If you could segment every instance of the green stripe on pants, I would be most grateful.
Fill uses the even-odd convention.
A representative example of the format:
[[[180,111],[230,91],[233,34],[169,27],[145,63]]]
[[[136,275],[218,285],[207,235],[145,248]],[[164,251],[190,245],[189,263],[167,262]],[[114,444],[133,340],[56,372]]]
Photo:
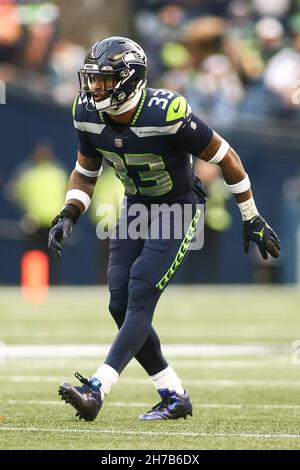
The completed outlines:
[[[181,264],[187,251],[192,240],[198,223],[200,218],[201,213],[201,209],[197,209],[195,214],[191,222],[187,232],[182,242],[174,260],[166,273],[156,285],[157,288],[162,291],[166,286],[173,276]]]

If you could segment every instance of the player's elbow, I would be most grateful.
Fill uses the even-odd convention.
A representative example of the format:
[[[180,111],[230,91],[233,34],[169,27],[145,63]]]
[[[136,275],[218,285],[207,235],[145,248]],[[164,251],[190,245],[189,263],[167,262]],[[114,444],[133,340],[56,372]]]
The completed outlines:
[[[229,146],[228,151],[227,151],[225,156],[224,157],[218,164],[221,168],[221,169],[225,169],[234,168],[238,166],[240,167],[242,164],[240,158],[233,148]]]

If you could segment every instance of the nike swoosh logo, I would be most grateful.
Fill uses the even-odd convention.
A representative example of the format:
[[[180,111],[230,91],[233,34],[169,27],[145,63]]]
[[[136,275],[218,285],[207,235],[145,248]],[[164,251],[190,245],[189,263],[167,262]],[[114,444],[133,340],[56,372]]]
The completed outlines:
[[[253,232],[253,233],[258,235],[261,241],[262,241],[264,234],[264,232],[265,228],[264,228],[259,232]]]
[[[178,112],[180,107],[180,103],[178,103],[178,105],[176,109],[174,107],[173,109],[174,113],[177,113]]]

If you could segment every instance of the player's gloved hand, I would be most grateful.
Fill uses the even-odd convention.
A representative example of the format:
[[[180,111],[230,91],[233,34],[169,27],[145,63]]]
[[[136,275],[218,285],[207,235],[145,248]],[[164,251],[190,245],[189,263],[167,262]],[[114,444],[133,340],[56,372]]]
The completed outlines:
[[[49,238],[48,245],[49,249],[53,251],[58,257],[61,257],[61,248],[62,250],[61,241],[64,239],[68,238],[73,228],[73,224],[72,220],[66,217],[57,216],[53,221],[52,224],[54,224],[51,229],[49,233]]]
[[[80,210],[75,206],[71,204],[67,204],[63,209],[60,214],[56,216],[52,222],[52,227],[49,233],[48,244],[49,249],[55,253],[57,257],[61,257],[61,252],[62,248],[61,244],[62,240],[68,238],[72,230],[74,225],[78,219],[80,215]]]
[[[278,258],[280,253],[280,241],[276,234],[273,230],[266,222],[261,216],[258,215],[248,221],[244,221],[243,226],[243,232],[244,250],[247,254],[249,250],[249,244],[251,240],[256,243],[263,258],[268,260],[268,253],[274,258]]]

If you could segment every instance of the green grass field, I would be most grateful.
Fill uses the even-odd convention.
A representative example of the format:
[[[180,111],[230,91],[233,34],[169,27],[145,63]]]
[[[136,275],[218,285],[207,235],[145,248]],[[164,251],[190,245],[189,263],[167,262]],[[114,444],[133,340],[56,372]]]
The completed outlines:
[[[209,287],[173,288],[166,290],[157,308],[154,323],[161,337],[162,343],[170,353],[170,362],[176,369],[188,390],[194,405],[193,417],[186,420],[147,423],[138,421],[138,416],[160,400],[145,373],[135,361],[130,364],[107,399],[96,421],[88,423],[78,421],[72,408],[59,401],[57,394],[58,385],[62,380],[75,381],[73,373],[77,371],[88,377],[104,359],[84,354],[84,345],[108,345],[114,338],[116,328],[107,311],[108,293],[105,288],[58,288],[52,290],[46,303],[40,306],[24,304],[18,289],[0,288],[0,339],[3,343],[0,359],[0,449],[182,449],[300,449],[300,366],[292,363],[291,343],[300,338],[300,291],[292,289]],[[28,351],[28,345],[43,345],[49,357],[33,356]],[[74,356],[66,357],[67,345],[79,345]],[[199,351],[199,345],[211,345],[210,349]],[[188,351],[177,345],[196,346]],[[55,346],[64,346],[59,355]],[[236,347],[239,345],[250,346],[247,350]],[[227,348],[217,348],[212,345],[227,345]]]

